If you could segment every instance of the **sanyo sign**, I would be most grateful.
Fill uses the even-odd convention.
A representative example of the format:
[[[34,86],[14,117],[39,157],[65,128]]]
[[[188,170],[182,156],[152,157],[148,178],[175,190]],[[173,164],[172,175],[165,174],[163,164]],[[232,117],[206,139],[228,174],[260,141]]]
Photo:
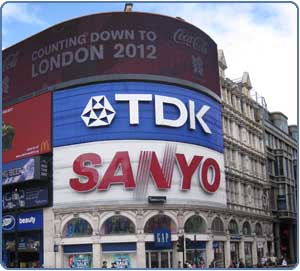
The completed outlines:
[[[154,113],[155,125],[160,126],[174,127],[175,128],[181,127],[188,122],[189,129],[194,130],[196,129],[196,120],[200,125],[200,126],[206,134],[212,134],[211,130],[204,119],[205,116],[210,109],[210,106],[206,105],[202,105],[201,107],[196,109],[195,101],[189,99],[187,105],[179,99],[174,97],[148,94],[115,94],[115,102],[123,102],[128,103],[129,117],[129,125],[140,125],[139,111],[143,109],[143,103],[150,103],[154,102]],[[110,125],[117,113],[107,98],[103,95],[99,96],[92,96],[89,100],[81,115],[81,117],[87,127],[97,127]],[[166,107],[174,107],[177,111],[176,118],[170,118],[165,115]]]
[[[99,141],[63,146],[54,148],[53,164],[55,169],[53,178],[54,200],[54,206],[65,206],[70,203],[70,206],[81,205],[87,202],[99,202],[110,205],[112,200],[133,202],[146,200],[148,196],[167,196],[169,202],[184,204],[189,204],[193,202],[202,202],[209,205],[226,204],[226,193],[223,154],[211,149],[191,144],[176,142],[141,140],[113,140],[109,141]]]

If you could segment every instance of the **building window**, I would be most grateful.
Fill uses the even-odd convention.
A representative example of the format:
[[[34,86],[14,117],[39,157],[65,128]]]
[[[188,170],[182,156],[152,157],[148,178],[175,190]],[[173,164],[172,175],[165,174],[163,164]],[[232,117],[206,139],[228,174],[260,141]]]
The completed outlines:
[[[79,217],[78,218],[74,218],[69,221],[64,227],[63,232],[63,236],[66,237],[79,237],[88,236],[92,235],[93,230],[89,223],[86,220]]]
[[[193,216],[189,218],[186,222],[184,226],[184,229],[185,233],[205,233],[206,231],[206,224],[204,220],[204,219],[197,215],[193,215]]]
[[[244,109],[244,105],[245,105],[243,101],[241,99],[240,104],[240,110],[243,114],[245,110]],[[246,113],[246,115],[247,115],[247,114]]]
[[[229,233],[232,234],[239,234],[237,222],[235,220],[231,220],[228,226]]]
[[[275,175],[278,176],[282,176],[284,175],[283,162],[283,157],[276,157],[275,164]]]
[[[144,228],[144,232],[147,233],[154,233],[154,230],[163,228],[166,229],[170,229],[172,234],[177,232],[176,227],[176,225],[172,219],[166,215],[155,215],[148,220]]]
[[[119,215],[115,215],[107,219],[104,223],[101,229],[101,234],[131,234],[135,233],[135,226],[131,220],[124,216]]]
[[[220,233],[222,232],[223,234],[224,230],[224,226],[222,220],[218,217],[217,217],[213,220],[212,225],[212,231],[215,233]]]
[[[245,242],[244,244],[245,258],[245,262],[246,268],[250,268],[253,267],[252,256],[252,243],[250,242]]]
[[[249,222],[246,221],[243,225],[243,234],[246,235],[251,235],[251,228]]]
[[[270,159],[268,159],[268,174],[273,176],[274,174],[274,161]]]
[[[262,226],[258,223],[256,223],[255,228],[255,232],[256,236],[262,236],[263,235]]]

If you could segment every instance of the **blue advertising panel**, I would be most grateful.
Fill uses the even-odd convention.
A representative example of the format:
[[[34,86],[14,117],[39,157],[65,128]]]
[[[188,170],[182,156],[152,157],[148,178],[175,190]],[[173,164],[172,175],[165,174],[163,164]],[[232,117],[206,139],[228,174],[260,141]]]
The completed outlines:
[[[37,156],[35,157],[27,158],[19,160],[14,161],[10,163],[3,164],[2,169],[2,185],[6,185],[10,184],[23,182],[33,180],[38,180],[47,178],[48,174],[48,163],[46,157]]]
[[[25,212],[20,214],[18,218],[18,225],[17,223],[18,229],[19,231],[34,230],[38,230],[43,228],[43,211],[41,210],[36,210],[38,211]]]
[[[2,228],[3,232],[11,232],[15,231],[16,227],[20,231],[35,230],[39,230],[43,228],[43,211],[41,210],[35,210],[37,211],[25,212],[22,213],[17,216],[10,214],[4,215],[2,218]]]
[[[171,237],[171,233],[170,229],[155,229],[154,232],[154,246],[157,248],[171,248],[172,246]]]
[[[221,104],[205,94],[198,91],[173,85],[141,82],[114,82],[83,86],[55,92],[53,96],[53,143],[54,147],[95,141],[112,140],[163,140],[190,143],[206,147],[223,153],[223,144],[221,114]]]
[[[2,204],[3,210],[8,210],[16,208],[29,208],[48,205],[48,187],[46,186],[38,186],[40,187],[20,188],[16,188],[12,190],[8,191],[3,191],[2,200]]]
[[[2,231],[4,232],[8,232],[15,231],[16,225],[16,219],[14,215],[8,214],[9,215],[4,215],[2,218]]]

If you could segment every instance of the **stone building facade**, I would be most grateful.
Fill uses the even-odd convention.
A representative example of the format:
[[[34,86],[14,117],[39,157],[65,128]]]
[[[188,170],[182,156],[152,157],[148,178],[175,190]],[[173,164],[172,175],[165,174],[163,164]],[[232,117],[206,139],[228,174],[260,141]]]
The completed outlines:
[[[280,112],[275,112],[271,113],[266,111],[264,116],[265,130],[265,135],[266,155],[268,163],[268,176],[271,187],[270,202],[270,206],[274,219],[274,227],[275,249],[276,255],[282,255],[292,262],[296,262],[296,248],[297,244],[296,240],[297,232],[297,223],[296,219],[297,215],[297,142],[298,131],[295,125],[288,126],[287,117]]]

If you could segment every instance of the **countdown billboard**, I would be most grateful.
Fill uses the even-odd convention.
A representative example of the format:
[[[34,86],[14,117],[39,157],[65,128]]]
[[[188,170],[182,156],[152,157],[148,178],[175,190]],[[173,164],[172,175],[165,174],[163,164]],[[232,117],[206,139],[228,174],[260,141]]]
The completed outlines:
[[[75,19],[56,25],[13,46],[4,50],[2,58],[3,64],[3,102],[7,103],[38,90],[50,90],[53,85],[89,77],[113,75],[117,80],[119,75],[132,75],[136,79],[136,75],[149,76],[157,76],[169,78],[186,80],[195,83],[204,90],[210,91],[219,97],[220,93],[217,53],[217,47],[214,41],[204,32],[192,25],[182,20],[164,16],[151,14],[130,12],[96,14]]]
[[[52,147],[51,144],[51,93],[47,93],[23,102],[4,108],[2,114],[2,155],[3,163],[5,163],[41,154],[50,152]]]

